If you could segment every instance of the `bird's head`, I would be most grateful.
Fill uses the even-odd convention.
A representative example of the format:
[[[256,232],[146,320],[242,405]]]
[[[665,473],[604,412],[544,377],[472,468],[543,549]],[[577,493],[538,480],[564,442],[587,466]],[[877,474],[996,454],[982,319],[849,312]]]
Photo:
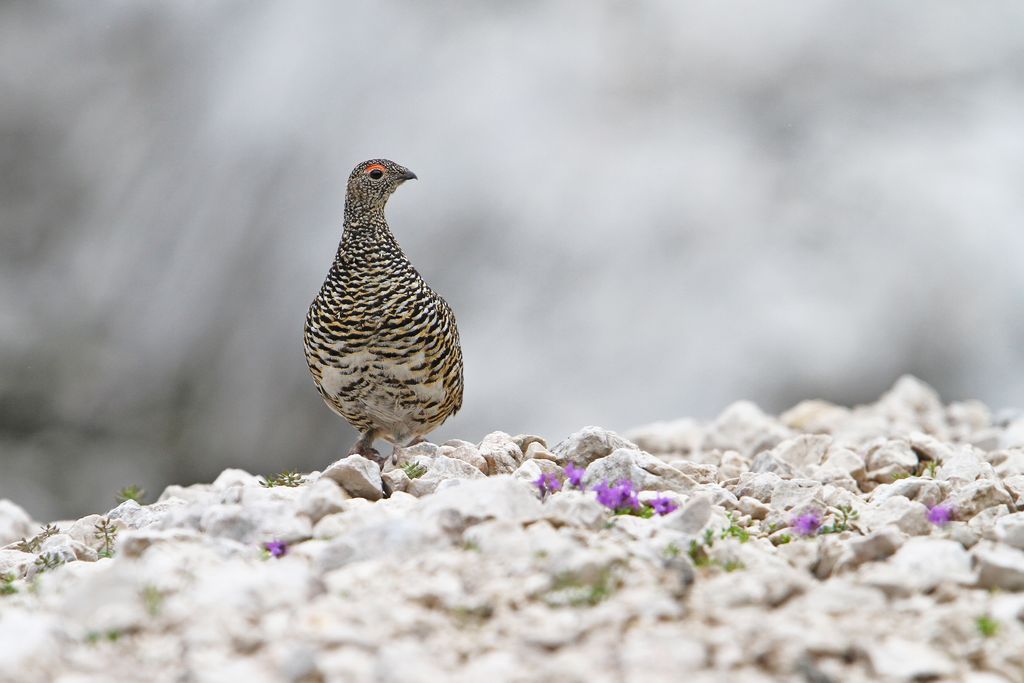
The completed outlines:
[[[361,163],[356,166],[349,177],[347,190],[348,197],[370,207],[382,208],[392,194],[404,181],[418,178],[412,171],[392,161],[384,159],[373,159]]]

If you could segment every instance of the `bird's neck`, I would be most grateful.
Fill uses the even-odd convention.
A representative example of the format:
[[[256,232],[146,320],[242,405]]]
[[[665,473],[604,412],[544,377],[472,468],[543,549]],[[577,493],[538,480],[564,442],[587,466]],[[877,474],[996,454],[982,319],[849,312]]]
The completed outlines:
[[[372,260],[377,256],[387,254],[402,253],[385,219],[383,207],[377,206],[368,206],[350,198],[346,201],[344,219],[344,230],[337,256],[340,261],[345,254],[353,255],[359,254],[362,256],[356,261],[365,263],[367,259]]]

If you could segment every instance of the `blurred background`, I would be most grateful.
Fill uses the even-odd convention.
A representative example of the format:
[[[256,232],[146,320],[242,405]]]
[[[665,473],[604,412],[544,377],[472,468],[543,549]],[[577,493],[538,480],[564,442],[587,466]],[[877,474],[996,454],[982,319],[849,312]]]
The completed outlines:
[[[873,400],[903,372],[918,374],[949,398],[980,398],[995,408],[1024,404],[1024,39],[1024,5],[1014,0],[987,2],[983,11],[956,1],[810,0],[779,6],[762,2],[293,2],[63,1],[0,3],[0,491],[43,520],[108,510],[122,485],[140,483],[154,499],[166,484],[208,481],[229,465],[258,473],[318,469],[345,453],[356,435],[322,404],[305,367],[301,339],[305,309],[322,282],[340,238],[345,180],[356,162],[381,155],[408,166],[421,178],[397,192],[387,210],[393,230],[418,269],[457,311],[466,362],[465,408],[432,437],[477,440],[491,430],[538,433],[555,441],[587,423],[620,430],[659,419],[713,415],[735,399],[748,398],[775,412],[811,396],[848,404]]]

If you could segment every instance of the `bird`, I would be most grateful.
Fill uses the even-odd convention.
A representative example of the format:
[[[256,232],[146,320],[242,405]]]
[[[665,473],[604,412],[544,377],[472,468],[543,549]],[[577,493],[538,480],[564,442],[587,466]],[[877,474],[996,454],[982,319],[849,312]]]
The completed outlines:
[[[463,358],[455,316],[447,302],[428,286],[399,245],[383,213],[390,196],[405,182],[418,178],[414,172],[388,159],[373,159],[357,164],[347,180],[343,235],[326,278],[309,307],[304,326],[305,356],[316,387],[328,407],[361,433],[347,454],[367,457],[383,469],[388,461],[372,446],[378,438],[394,446],[390,458],[396,460],[399,449],[418,443],[461,408],[463,396]]]

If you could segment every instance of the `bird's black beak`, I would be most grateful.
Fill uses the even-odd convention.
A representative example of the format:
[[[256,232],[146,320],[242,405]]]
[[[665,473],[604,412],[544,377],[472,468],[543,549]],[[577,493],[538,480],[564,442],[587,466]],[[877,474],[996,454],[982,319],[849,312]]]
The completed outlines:
[[[406,169],[398,177],[398,179],[403,182],[409,180],[417,179],[417,175],[410,170]]]

